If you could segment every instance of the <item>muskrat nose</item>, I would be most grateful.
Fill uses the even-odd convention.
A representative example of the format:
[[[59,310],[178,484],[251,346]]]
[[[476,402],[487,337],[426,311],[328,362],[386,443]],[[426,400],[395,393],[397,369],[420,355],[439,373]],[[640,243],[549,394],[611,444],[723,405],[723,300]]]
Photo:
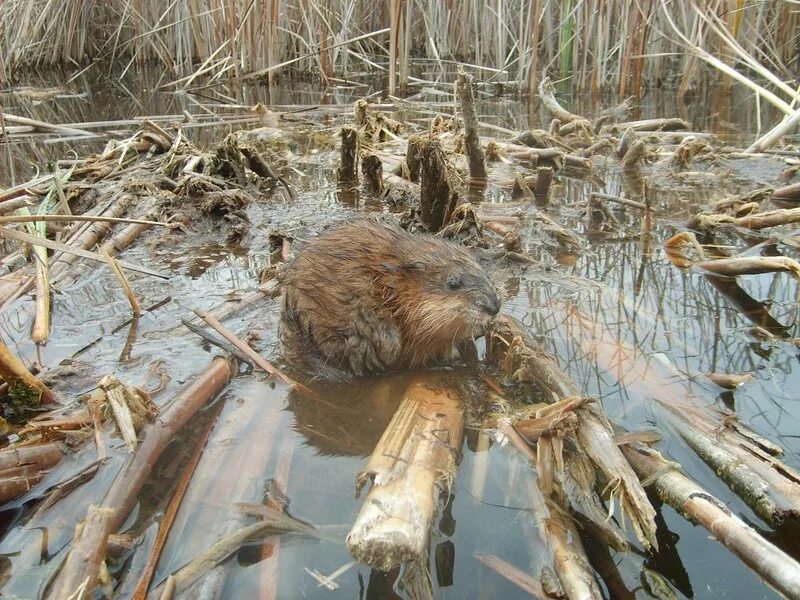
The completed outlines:
[[[494,292],[489,294],[485,295],[481,302],[481,305],[484,311],[490,315],[493,316],[497,315],[500,309],[500,300]]]

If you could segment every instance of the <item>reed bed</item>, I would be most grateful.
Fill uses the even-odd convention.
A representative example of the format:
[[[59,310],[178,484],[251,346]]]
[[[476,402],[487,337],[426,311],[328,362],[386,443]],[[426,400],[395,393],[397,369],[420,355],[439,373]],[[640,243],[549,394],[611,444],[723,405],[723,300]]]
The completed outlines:
[[[256,77],[270,80],[287,69],[328,79],[346,78],[363,69],[384,71],[391,76],[390,88],[421,82],[409,75],[409,63],[421,68],[419,76],[430,80],[454,71],[452,62],[469,64],[483,82],[499,82],[522,90],[533,91],[543,70],[570,80],[573,88],[596,91],[610,87],[623,95],[656,85],[678,85],[682,94],[714,70],[702,68],[705,54],[713,56],[730,68],[765,80],[764,69],[787,81],[798,71],[800,12],[795,1],[747,2],[743,0],[642,0],[632,3],[622,0],[501,0],[446,3],[429,0],[398,0],[386,3],[298,0],[175,0],[169,3],[126,0],[58,2],[51,0],[6,0],[0,7],[0,83],[26,68],[60,64],[74,66],[116,61],[128,66],[155,60],[174,74],[173,84],[185,87],[237,77]],[[730,72],[722,82],[729,85]]]

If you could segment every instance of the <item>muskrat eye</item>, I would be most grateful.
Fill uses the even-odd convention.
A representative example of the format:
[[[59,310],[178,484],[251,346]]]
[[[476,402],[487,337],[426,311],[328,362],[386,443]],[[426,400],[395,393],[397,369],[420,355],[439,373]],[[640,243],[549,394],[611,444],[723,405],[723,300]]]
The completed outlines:
[[[447,280],[446,285],[449,290],[456,290],[462,287],[462,279],[458,276],[450,276]]]

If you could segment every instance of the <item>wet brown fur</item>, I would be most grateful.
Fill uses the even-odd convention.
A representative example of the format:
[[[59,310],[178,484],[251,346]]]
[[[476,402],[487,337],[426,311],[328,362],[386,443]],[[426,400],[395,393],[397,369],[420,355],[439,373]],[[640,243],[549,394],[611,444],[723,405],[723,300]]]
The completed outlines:
[[[457,345],[482,334],[489,321],[499,308],[496,292],[484,271],[464,248],[445,240],[425,235],[412,235],[395,226],[388,226],[371,219],[360,219],[336,227],[308,244],[293,261],[282,278],[283,304],[280,333],[285,355],[291,362],[309,367],[315,376],[332,377],[393,371],[454,360]]]

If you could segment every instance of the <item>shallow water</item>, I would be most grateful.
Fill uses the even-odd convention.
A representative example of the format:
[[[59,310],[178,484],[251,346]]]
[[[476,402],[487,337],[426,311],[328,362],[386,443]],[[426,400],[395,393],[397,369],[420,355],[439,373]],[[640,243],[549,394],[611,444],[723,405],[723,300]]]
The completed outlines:
[[[688,474],[759,530],[767,528],[659,418],[651,403],[619,386],[620,374],[599,368],[580,344],[566,314],[577,309],[597,325],[595,336],[635,348],[634,357],[654,366],[669,360],[685,377],[707,372],[753,372],[755,380],[733,393],[722,393],[676,376],[675,394],[691,391],[721,406],[734,407],[741,420],[786,449],[786,463],[800,468],[797,406],[800,383],[797,348],[788,341],[760,342],[748,333],[752,323],[701,274],[676,268],[667,259],[660,244],[699,206],[739,190],[780,184],[777,166],[735,161],[723,188],[655,187],[653,202],[662,212],[648,248],[639,236],[638,216],[615,210],[624,227],[616,234],[598,236],[575,260],[567,260],[547,246],[531,242],[528,250],[544,267],[502,267],[495,274],[506,311],[525,323],[585,392],[599,397],[607,414],[628,429],[656,428],[663,432],[662,453],[681,463]],[[220,412],[156,570],[156,584],[222,535],[252,522],[238,505],[261,502],[270,480],[276,480],[287,494],[291,515],[321,527],[325,540],[289,534],[246,545],[184,597],[265,598],[395,598],[394,578],[357,565],[337,577],[338,590],[322,589],[305,569],[329,574],[352,560],[342,542],[362,503],[354,498],[354,480],[401,398],[403,378],[369,380],[328,392],[324,407],[287,396],[285,388],[267,385],[258,374],[243,373],[222,393]],[[247,208],[252,228],[238,248],[230,248],[209,223],[192,224],[197,233],[176,246],[151,249],[141,241],[122,258],[172,272],[169,282],[134,275],[133,286],[147,310],[137,324],[135,341],[124,360],[119,359],[129,335],[129,308],[110,273],[95,268],[76,285],[53,297],[53,339],[39,354],[44,366],[80,360],[91,374],[113,373],[123,381],[152,388],[158,377],[149,371],[157,360],[170,379],[155,401],[161,406],[216,353],[178,325],[195,308],[210,308],[244,290],[254,289],[268,257],[267,233],[289,228],[301,239],[354,209],[340,203],[335,182],[335,155],[329,140],[298,125],[286,136],[297,154],[286,174],[300,196],[290,205],[277,194]],[[537,538],[528,507],[529,468],[508,447],[480,445],[475,430],[467,433],[452,498],[436,518],[431,540],[432,581],[437,598],[517,598],[523,592],[475,560],[474,552],[492,553],[530,572]],[[655,556],[611,553],[629,597],[646,597],[641,579],[662,577],[675,595],[688,598],[771,598],[776,596],[702,529],[694,527],[668,507],[662,507],[661,552]],[[125,453],[120,440],[107,438],[110,458],[93,479],[61,501],[62,511],[22,524],[33,500],[46,488],[93,463],[96,451],[90,444],[66,459],[29,494],[7,507],[3,516],[10,526],[0,545],[10,579],[4,594],[30,597],[50,567],[40,564],[40,528],[47,528],[44,555],[61,558],[81,506],[102,496]],[[73,91],[88,95],[49,99],[38,105],[14,95],[4,100],[6,110],[28,110],[30,116],[56,122],[73,122],[199,110],[210,100],[186,94],[154,93],[152,78],[126,81],[127,94],[114,83],[101,89],[77,82]],[[690,106],[678,111],[669,94],[652,93],[644,102],[640,117],[683,114],[698,128],[718,130],[732,122],[743,131],[753,130],[752,102],[732,102],[721,110],[711,89]],[[128,527],[133,533],[150,532],[183,460],[199,438],[195,425],[170,446]],[[740,278],[740,287],[785,326],[788,338],[796,337],[797,284],[786,274]],[[364,88],[321,93],[318,86],[301,84],[268,91],[261,87],[226,91],[244,106],[256,103],[349,105]],[[488,98],[480,104],[481,119],[516,131],[546,122],[540,109],[511,98]],[[229,329],[259,333],[258,347],[267,358],[276,355],[277,302],[264,302],[225,322]],[[25,297],[0,313],[0,331],[11,347],[30,362],[37,356],[29,337],[33,303]],[[553,204],[570,206],[595,189],[615,195],[625,186],[612,164],[598,163],[605,187],[566,179]],[[25,161],[45,162],[67,155],[67,144],[40,141],[13,145],[17,180],[33,175]],[[228,127],[190,133],[200,145],[222,138]],[[585,221],[572,209],[562,211],[572,228],[589,234]],[[131,581],[123,576],[137,557],[122,564],[123,597],[129,597]],[[102,147],[101,141],[72,145],[79,155]],[[397,118],[424,118],[430,115],[408,109]],[[575,102],[574,110],[591,113],[593,102]],[[89,376],[78,393],[94,387]],[[532,229],[522,237],[537,240]],[[0,181],[10,184],[7,170]]]

